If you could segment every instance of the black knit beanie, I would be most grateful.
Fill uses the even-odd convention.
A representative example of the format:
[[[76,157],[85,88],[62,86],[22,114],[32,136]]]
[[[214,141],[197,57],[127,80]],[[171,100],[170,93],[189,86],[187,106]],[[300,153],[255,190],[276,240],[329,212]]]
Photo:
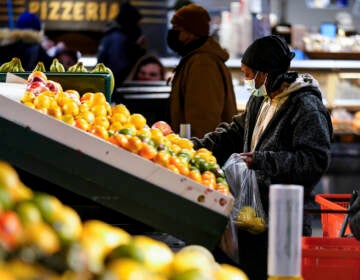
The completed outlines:
[[[142,18],[142,16],[138,9],[132,5],[128,2],[123,2],[125,3],[121,4],[119,12],[115,20],[120,24],[123,25],[133,25],[138,23]]]
[[[290,61],[294,58],[295,54],[294,52],[291,52],[286,42],[282,37],[275,35],[271,35],[260,38],[256,40],[247,48],[242,57],[242,63],[256,71],[259,71],[267,73],[283,73],[287,71],[290,66]]]

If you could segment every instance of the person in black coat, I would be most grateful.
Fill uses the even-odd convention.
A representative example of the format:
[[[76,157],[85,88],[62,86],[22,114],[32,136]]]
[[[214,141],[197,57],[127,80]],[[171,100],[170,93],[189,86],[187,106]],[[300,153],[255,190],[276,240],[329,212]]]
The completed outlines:
[[[1,32],[0,41],[0,65],[11,60],[14,56],[20,58],[23,67],[25,71],[32,71],[39,61],[43,62],[46,69],[48,70],[52,62],[52,58],[46,54],[46,50],[42,47],[41,42],[43,37],[42,24],[38,16],[35,14],[26,11],[21,14],[16,22],[14,30],[5,30]]]
[[[144,38],[139,24],[142,18],[142,16],[138,10],[128,2],[124,2],[120,7],[119,13],[114,21],[110,22],[99,45],[97,57],[98,62],[101,62],[111,69],[115,78],[115,85],[116,87],[120,86],[132,70],[139,58],[143,56],[146,52],[144,46]]]
[[[249,169],[254,169],[264,211],[268,212],[269,202],[269,190],[271,184],[295,184],[304,186],[304,202],[306,206],[312,204],[312,190],[319,181],[329,166],[331,157],[330,149],[333,130],[329,112],[322,102],[322,95],[317,80],[308,74],[301,74],[289,71],[290,63],[294,56],[284,39],[279,36],[272,35],[256,39],[243,54],[241,67],[247,87],[251,94],[244,112],[234,117],[231,123],[222,123],[212,132],[208,133],[201,139],[196,138],[192,139],[195,150],[204,147],[212,151],[221,165],[234,153],[240,153],[244,158]],[[267,232],[255,235],[239,228],[238,233],[240,267],[252,279],[260,280],[267,279]],[[311,235],[311,221],[308,215],[304,215],[303,224],[303,235],[307,236]]]

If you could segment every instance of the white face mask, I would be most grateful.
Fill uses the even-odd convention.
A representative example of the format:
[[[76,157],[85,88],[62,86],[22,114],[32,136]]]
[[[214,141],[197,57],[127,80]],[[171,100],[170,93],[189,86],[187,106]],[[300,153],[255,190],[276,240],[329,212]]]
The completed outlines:
[[[244,82],[245,88],[251,93],[249,94],[259,97],[268,95],[267,94],[267,92],[265,86],[266,81],[267,77],[266,75],[266,78],[263,84],[258,88],[256,88],[255,84],[255,80],[257,76],[258,72],[256,72],[255,76],[253,79],[247,80],[245,78]]]

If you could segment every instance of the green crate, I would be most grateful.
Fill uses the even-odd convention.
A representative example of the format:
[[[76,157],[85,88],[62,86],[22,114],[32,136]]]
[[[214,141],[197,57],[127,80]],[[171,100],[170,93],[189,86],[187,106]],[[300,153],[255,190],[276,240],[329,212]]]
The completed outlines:
[[[45,72],[48,79],[60,83],[64,91],[65,90],[71,90],[69,89],[77,90],[81,95],[87,92],[101,92],[105,94],[107,102],[111,102],[111,97],[112,93],[110,90],[110,85],[111,75],[108,73],[87,73],[65,72]],[[12,73],[22,78],[27,79],[31,72],[22,72],[20,73]],[[6,82],[6,73],[0,73],[0,82]]]

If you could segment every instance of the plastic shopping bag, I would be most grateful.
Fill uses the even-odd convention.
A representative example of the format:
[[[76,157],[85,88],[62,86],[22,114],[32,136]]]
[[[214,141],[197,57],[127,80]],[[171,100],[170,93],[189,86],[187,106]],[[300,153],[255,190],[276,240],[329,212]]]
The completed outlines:
[[[239,154],[232,154],[223,167],[225,175],[230,187],[231,192],[235,199],[231,217],[232,222],[239,228],[246,230],[254,234],[258,234],[266,230],[266,216],[261,202],[260,195],[254,170],[248,168],[246,164]]]

